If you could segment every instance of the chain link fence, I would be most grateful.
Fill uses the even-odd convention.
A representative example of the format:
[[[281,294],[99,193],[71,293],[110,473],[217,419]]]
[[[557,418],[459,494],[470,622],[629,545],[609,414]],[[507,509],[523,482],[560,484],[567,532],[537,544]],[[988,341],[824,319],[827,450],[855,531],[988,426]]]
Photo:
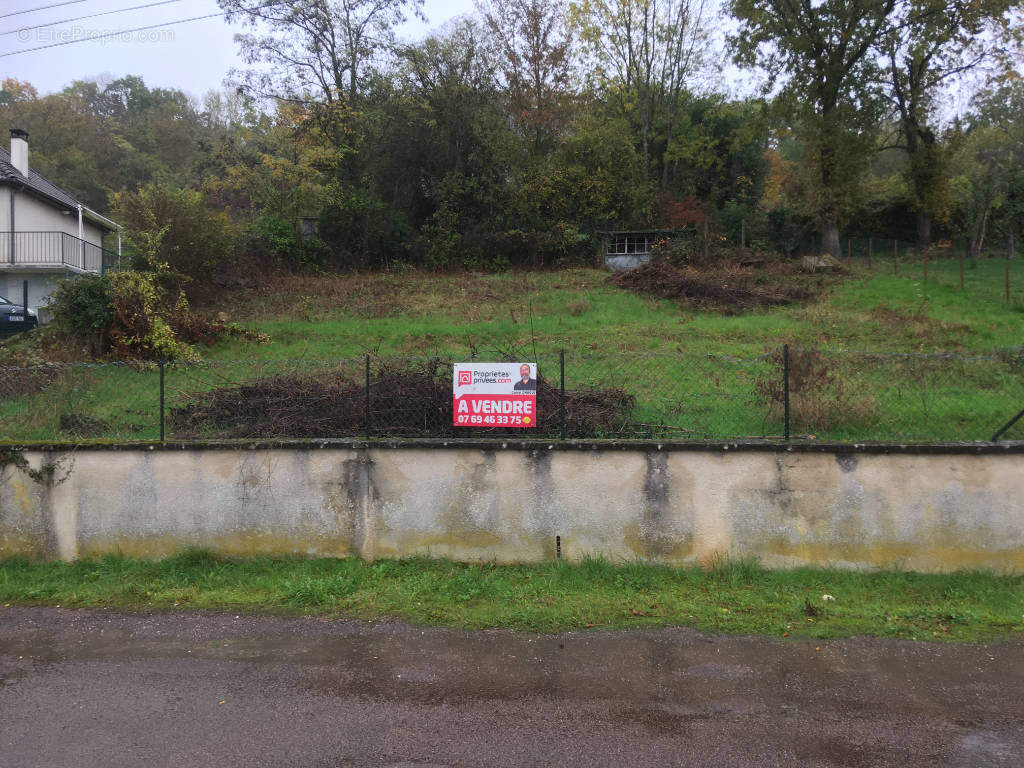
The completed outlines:
[[[526,429],[453,426],[452,365],[471,358],[367,357],[333,361],[284,360],[166,363],[50,364],[26,367],[0,366],[0,440],[9,442],[311,438],[604,438],[668,440],[741,439],[912,442],[987,441],[998,435],[1003,440],[1024,440],[1024,418],[1010,423],[1024,408],[1024,347],[984,355],[934,354],[886,354],[781,348],[747,360],[720,355],[545,354],[528,361],[538,363],[537,426]]]

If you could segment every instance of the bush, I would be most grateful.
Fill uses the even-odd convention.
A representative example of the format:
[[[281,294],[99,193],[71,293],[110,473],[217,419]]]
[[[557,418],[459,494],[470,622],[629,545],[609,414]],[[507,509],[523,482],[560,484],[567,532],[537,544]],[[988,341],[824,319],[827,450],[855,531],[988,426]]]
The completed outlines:
[[[109,345],[109,332],[115,318],[110,275],[95,276],[86,275],[61,281],[51,298],[50,305],[56,326],[64,332],[85,342],[91,355],[96,356],[103,354]]]
[[[67,335],[86,342],[89,353],[96,357],[109,354],[121,359],[166,360],[195,359],[198,355],[192,344],[201,343],[212,344],[228,333],[245,334],[237,327],[192,313],[184,294],[166,288],[168,268],[164,267],[155,272],[126,272],[97,276],[83,276],[61,282],[53,296],[52,307],[56,326]]]
[[[249,232],[247,249],[249,253],[269,257],[280,266],[319,266],[324,263],[329,253],[324,243],[318,238],[303,239],[293,224],[272,215],[261,214]]]
[[[131,192],[121,192],[113,196],[113,216],[125,224],[128,245],[134,251],[133,266],[139,270],[155,271],[166,265],[179,276],[194,278],[208,275],[232,259],[235,236],[233,226],[226,214],[212,212],[202,192],[166,184],[149,184]]]

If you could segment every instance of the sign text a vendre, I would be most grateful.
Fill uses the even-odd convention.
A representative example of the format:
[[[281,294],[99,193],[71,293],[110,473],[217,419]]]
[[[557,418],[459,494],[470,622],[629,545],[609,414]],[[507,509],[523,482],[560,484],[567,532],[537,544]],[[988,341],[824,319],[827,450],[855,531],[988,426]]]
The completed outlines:
[[[537,364],[533,363],[455,363],[453,375],[453,425],[458,426],[498,426],[524,428],[536,427]]]

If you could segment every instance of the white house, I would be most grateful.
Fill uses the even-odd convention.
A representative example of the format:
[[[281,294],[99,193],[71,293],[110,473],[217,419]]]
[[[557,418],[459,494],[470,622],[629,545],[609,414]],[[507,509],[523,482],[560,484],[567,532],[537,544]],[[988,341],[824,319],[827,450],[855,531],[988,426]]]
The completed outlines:
[[[76,274],[99,273],[118,264],[120,247],[120,226],[88,208],[29,167],[28,132],[11,128],[11,152],[0,148],[0,294],[15,303],[22,303],[24,282],[28,280],[28,302],[30,307],[44,306],[60,278]],[[113,232],[118,232],[117,253],[103,248],[103,236]]]

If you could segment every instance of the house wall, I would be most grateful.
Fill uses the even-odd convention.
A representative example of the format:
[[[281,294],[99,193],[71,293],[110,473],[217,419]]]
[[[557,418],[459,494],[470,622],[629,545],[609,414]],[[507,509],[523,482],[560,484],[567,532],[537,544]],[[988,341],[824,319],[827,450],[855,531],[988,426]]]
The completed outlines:
[[[10,201],[11,191],[8,187],[0,186],[0,231],[10,231],[11,227],[10,218]],[[7,254],[0,254],[0,263],[9,255]]]
[[[428,554],[470,561],[537,562],[554,559],[556,535],[568,559],[592,555],[680,564],[702,562],[717,555],[756,557],[767,566],[897,567],[925,571],[977,568],[1023,573],[1024,565],[1024,450],[928,451],[928,447],[885,453],[831,448],[792,452],[779,448],[612,446],[526,444],[514,448],[501,445],[398,444],[375,447],[340,441],[336,443],[291,443],[274,446],[166,444],[154,446],[28,448],[23,452],[32,468],[51,467],[51,479],[40,483],[10,461],[0,465],[0,557],[74,558],[116,553],[159,558],[193,545],[232,555],[299,554],[377,558]]]
[[[50,296],[56,288],[58,281],[67,275],[67,272],[14,271],[5,269],[0,271],[0,294],[12,302],[21,304],[23,297],[23,280],[29,280],[29,307],[37,310],[48,305]]]
[[[78,219],[77,210],[68,215],[63,214],[60,210],[28,193],[16,192],[15,197],[15,231],[24,232],[63,232],[78,238]],[[102,231],[88,220],[83,220],[83,239],[96,245],[102,245]]]

